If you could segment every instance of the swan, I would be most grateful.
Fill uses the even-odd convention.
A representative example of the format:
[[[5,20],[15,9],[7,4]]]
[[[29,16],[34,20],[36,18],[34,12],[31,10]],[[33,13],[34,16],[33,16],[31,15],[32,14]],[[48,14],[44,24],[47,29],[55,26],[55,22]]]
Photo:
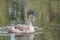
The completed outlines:
[[[26,25],[24,24],[18,24],[14,27],[10,27],[9,30],[14,33],[34,33],[35,31],[33,24],[32,26],[31,15],[32,15],[36,16],[36,12],[32,10],[29,10],[27,13],[27,24]]]

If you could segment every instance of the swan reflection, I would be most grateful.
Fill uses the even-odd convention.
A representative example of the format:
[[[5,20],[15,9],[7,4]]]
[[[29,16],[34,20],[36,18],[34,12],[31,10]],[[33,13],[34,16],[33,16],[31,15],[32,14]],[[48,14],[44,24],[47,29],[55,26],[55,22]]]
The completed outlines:
[[[18,40],[33,40],[34,38],[34,34],[24,34],[16,37],[18,37]]]

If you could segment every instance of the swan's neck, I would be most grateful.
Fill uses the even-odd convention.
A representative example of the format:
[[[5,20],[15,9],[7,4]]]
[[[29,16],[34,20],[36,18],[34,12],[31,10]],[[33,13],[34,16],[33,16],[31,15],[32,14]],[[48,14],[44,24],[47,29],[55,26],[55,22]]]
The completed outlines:
[[[32,23],[30,15],[27,15],[27,22],[29,26],[32,26]]]

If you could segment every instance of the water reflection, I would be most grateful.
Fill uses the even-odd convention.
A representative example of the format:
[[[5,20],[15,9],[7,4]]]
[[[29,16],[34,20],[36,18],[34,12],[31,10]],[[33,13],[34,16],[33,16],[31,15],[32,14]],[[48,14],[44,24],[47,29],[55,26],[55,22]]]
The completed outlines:
[[[33,40],[34,38],[34,34],[25,34],[19,35],[11,34],[10,38],[12,38],[9,40],[17,40],[14,38],[17,38],[19,40]]]
[[[15,40],[15,34],[11,34],[10,40]]]
[[[18,40],[33,40],[34,38],[34,34],[25,34],[19,35],[11,34],[10,39],[11,40],[17,40],[15,39],[17,36]]]
[[[18,38],[18,40],[33,40],[34,38],[34,34],[25,34],[23,35],[17,36]]]
[[[0,40],[2,39],[7,40],[45,40],[43,36],[45,36],[41,33],[37,34],[20,34],[10,33],[8,34],[0,34]],[[1,37],[2,37],[2,38],[1,39]]]

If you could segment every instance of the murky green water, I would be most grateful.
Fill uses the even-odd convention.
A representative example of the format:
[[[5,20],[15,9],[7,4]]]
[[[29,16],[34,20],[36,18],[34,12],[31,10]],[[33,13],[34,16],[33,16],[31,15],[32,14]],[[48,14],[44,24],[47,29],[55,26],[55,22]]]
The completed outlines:
[[[0,34],[0,40],[43,40],[44,39],[43,34],[43,33],[38,33],[34,34],[25,34],[21,35],[15,34],[17,35],[13,34]]]

